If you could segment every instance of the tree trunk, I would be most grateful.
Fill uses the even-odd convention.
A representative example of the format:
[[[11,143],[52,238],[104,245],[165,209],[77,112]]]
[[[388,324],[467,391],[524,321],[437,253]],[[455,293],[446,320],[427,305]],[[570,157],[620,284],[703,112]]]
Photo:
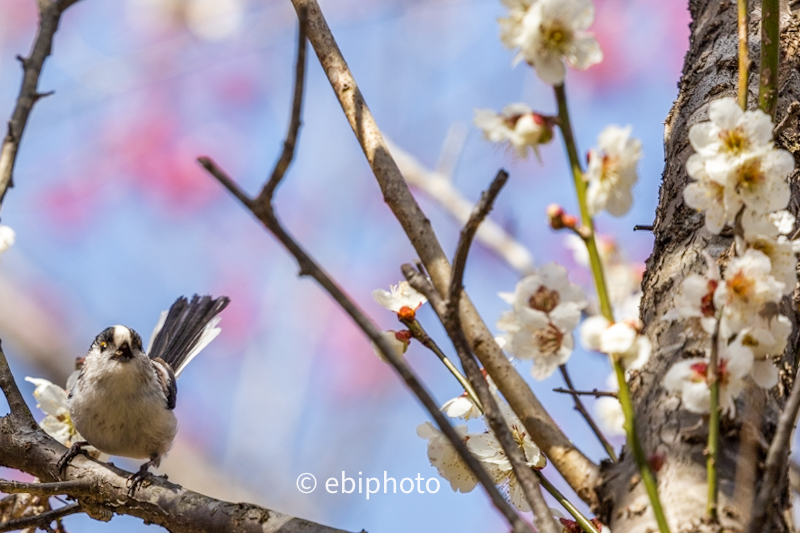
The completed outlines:
[[[706,265],[701,253],[706,250],[724,266],[730,255],[733,232],[711,235],[703,226],[703,215],[684,205],[683,190],[689,180],[684,165],[693,151],[688,140],[689,126],[708,119],[708,103],[725,96],[736,97],[738,64],[737,3],[725,0],[693,0],[689,2],[692,17],[690,45],[679,86],[679,95],[665,123],[665,166],[654,228],[655,242],[643,282],[642,318],[654,347],[650,363],[631,382],[639,433],[647,455],[663,454],[664,462],[657,475],[661,498],[672,532],[717,530],[705,523],[707,494],[705,449],[708,431],[708,418],[681,410],[680,399],[667,393],[661,385],[666,372],[678,360],[702,355],[711,341],[702,331],[689,328],[686,323],[661,320],[665,313],[674,307],[674,299],[684,278],[691,272],[703,272]],[[725,531],[740,531],[746,526],[753,500],[763,474],[763,462],[768,444],[774,435],[778,414],[793,380],[798,341],[796,305],[787,296],[781,310],[796,326],[781,364],[781,382],[772,394],[752,387],[737,402],[737,418],[723,421],[719,457],[719,517]],[[626,453],[620,463],[604,468],[604,482],[599,491],[602,501],[602,516],[615,532],[633,533],[658,530],[632,457]],[[781,61],[777,123],[784,115],[788,104],[800,96],[800,77],[796,69],[800,39],[798,18],[783,7],[781,19]],[[757,107],[758,69],[760,46],[760,12],[753,13],[751,4],[750,39],[750,110]],[[785,474],[781,482],[780,501],[775,502],[764,531],[788,531],[790,501]],[[794,118],[777,142],[799,159],[800,138]],[[790,208],[795,215],[800,198],[796,171],[791,177],[793,196]],[[753,427],[753,438],[743,439],[746,427]]]

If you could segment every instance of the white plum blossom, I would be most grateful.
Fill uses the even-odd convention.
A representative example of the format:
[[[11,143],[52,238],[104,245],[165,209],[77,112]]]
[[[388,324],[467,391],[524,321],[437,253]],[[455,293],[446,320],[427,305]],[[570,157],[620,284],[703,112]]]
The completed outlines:
[[[570,66],[579,70],[583,70],[601,61],[603,57],[602,51],[592,34],[586,31],[594,20],[594,6],[590,0],[539,0],[530,2],[507,0],[506,4],[510,9],[509,17],[501,20],[501,38],[505,46],[520,49],[515,61],[524,59],[535,68],[538,75],[545,82],[554,86],[563,84],[566,75],[565,60]]]
[[[516,103],[505,106],[500,114],[488,109],[475,109],[474,124],[482,130],[486,139],[494,143],[507,143],[516,150],[517,155],[522,158],[526,158],[531,150],[539,157],[538,146],[550,142],[553,137],[551,120],[534,112],[526,104]]]
[[[678,362],[668,371],[663,381],[663,385],[666,390],[680,395],[684,406],[688,411],[700,414],[707,414],[710,410],[710,389],[707,382],[709,361],[707,358],[693,358]],[[719,404],[721,413],[730,417],[735,415],[735,398],[744,390],[745,384],[744,379],[753,367],[753,353],[749,348],[742,345],[741,336],[737,338],[727,346],[723,346],[724,341],[720,341],[718,368],[719,390]]]
[[[734,222],[743,205],[762,215],[786,208],[791,192],[786,178],[794,170],[794,159],[788,151],[774,148],[772,136],[773,125],[770,117],[759,110],[744,112],[732,97],[713,101],[709,109],[709,121],[696,124],[691,127],[689,137],[695,152],[687,161],[687,173],[696,181],[684,189],[684,199],[689,206],[706,213],[706,227],[713,233],[719,233],[724,226]]]
[[[462,425],[455,428],[467,447],[483,465],[496,484],[506,488],[511,502],[522,511],[530,511],[528,505],[509,460],[498,440],[491,432],[475,433],[467,434],[467,426]],[[417,427],[417,435],[428,440],[428,454],[431,464],[438,469],[440,475],[449,481],[454,491],[469,492],[476,486],[477,481],[443,433],[434,427],[429,421]],[[524,455],[527,465],[532,468],[544,468],[547,460],[528,435],[527,431],[508,405],[502,401],[498,401],[498,406],[511,431],[514,440]]]
[[[598,147],[590,150],[588,168],[584,178],[588,182],[587,197],[588,209],[593,216],[604,210],[615,216],[622,216],[628,212],[632,204],[632,188],[638,178],[636,168],[638,162],[642,157],[640,140],[630,138],[631,126],[623,127],[612,125],[605,128],[598,137]]]
[[[477,480],[446,436],[429,422],[425,422],[417,427],[417,436],[428,440],[428,456],[431,463],[438,470],[440,475],[450,482],[452,490],[464,493],[469,492],[475,488]],[[468,442],[467,425],[454,427],[457,434]]]
[[[612,324],[602,316],[597,315],[586,319],[581,326],[580,333],[582,344],[586,349],[599,351],[608,355],[614,360],[620,361],[626,371],[639,370],[649,360],[652,349],[649,339],[641,333],[642,326],[638,319],[629,319],[618,322]]]
[[[724,281],[719,284],[714,294],[714,304],[718,310],[723,308],[723,317],[726,326],[733,333],[740,331],[751,323],[753,317],[760,311],[765,303],[778,303],[783,295],[784,284],[778,281],[770,274],[771,266],[769,258],[760,251],[753,249],[748,249],[743,256],[732,259],[724,272]]]
[[[603,430],[606,434],[614,436],[624,436],[626,433],[624,425],[625,421],[625,417],[619,400],[612,397],[604,396],[597,399],[594,404],[594,411]]]
[[[791,321],[785,316],[778,314],[772,317],[767,318],[760,314],[755,318],[755,325],[739,333],[741,343],[753,352],[754,360],[751,375],[758,386],[765,389],[770,389],[778,383],[778,369],[772,361],[770,356],[783,354],[788,342],[792,329]]]
[[[513,306],[512,310],[503,314],[498,322],[498,328],[504,331],[506,342],[505,349],[519,359],[533,359],[532,375],[535,379],[542,380],[552,374],[558,366],[566,363],[573,349],[572,331],[580,321],[581,311],[588,304],[581,289],[568,281],[566,269],[558,265],[552,263],[543,266],[538,272],[525,278],[518,283],[514,293],[500,293],[501,298]]]
[[[717,309],[714,304],[714,294],[721,281],[720,272],[715,260],[706,252],[702,252],[706,263],[706,272],[702,275],[694,273],[686,277],[682,283],[680,291],[675,300],[675,307],[663,316],[663,320],[685,319],[698,318],[704,331],[711,334],[715,331],[717,319]]]
[[[717,157],[735,159],[745,153],[751,153],[772,148],[773,138],[772,139],[773,126],[771,118],[761,110],[743,111],[735,99],[729,97],[713,101],[709,107],[709,121],[698,123],[690,127],[689,138],[690,142],[696,153],[707,158]]]
[[[0,225],[0,254],[1,254],[9,250],[13,245],[15,241],[15,234],[14,230],[10,227],[6,225]]]
[[[390,330],[382,332],[382,336],[385,338],[392,348],[397,357],[402,358],[410,343],[411,333],[407,330],[395,331]],[[374,352],[382,361],[388,363],[388,360],[375,342],[371,342],[371,345]]]
[[[33,393],[37,401],[37,405],[47,416],[39,423],[43,430],[49,435],[65,446],[70,447],[73,443],[84,440],[77,431],[71,420],[67,403],[67,391],[45,379],[26,377],[25,380],[37,386]]]
[[[406,281],[401,281],[396,285],[392,285],[389,292],[381,289],[374,290],[372,294],[374,300],[380,305],[388,310],[392,311],[399,314],[406,309],[413,313],[417,309],[428,300],[426,297],[417,291]]]
[[[439,409],[451,418],[460,418],[466,420],[474,418],[480,418],[482,414],[479,408],[468,394],[465,393],[448,401]]]
[[[743,213],[741,222],[744,233],[744,238],[737,236],[737,250],[743,254],[747,248],[752,248],[763,253],[769,258],[771,265],[771,275],[778,281],[784,283],[784,294],[791,294],[794,290],[797,283],[796,265],[797,265],[796,255],[800,250],[800,240],[790,241],[786,234],[792,231],[794,224],[794,217],[786,211],[780,211],[771,214],[769,218],[747,208]],[[781,232],[781,228],[787,231]]]
[[[705,170],[705,159],[698,154],[693,154],[687,161],[687,172],[695,181],[688,184],[684,190],[684,200],[687,205],[705,214],[705,225],[710,233],[719,234],[726,225],[732,223],[742,204],[740,200],[734,196],[726,195],[724,183],[713,180]],[[734,205],[728,205],[727,201],[732,201]]]

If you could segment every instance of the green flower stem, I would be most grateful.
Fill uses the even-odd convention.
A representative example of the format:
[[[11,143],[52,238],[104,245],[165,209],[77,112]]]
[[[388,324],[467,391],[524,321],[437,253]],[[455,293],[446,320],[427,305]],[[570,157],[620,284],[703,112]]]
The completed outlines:
[[[766,113],[774,120],[777,101],[778,72],[780,51],[779,12],[779,0],[762,0],[761,39],[760,73],[759,84],[759,108]]]
[[[599,533],[597,529],[592,522],[588,519],[566,498],[563,495],[555,486],[551,484],[539,470],[535,469],[534,470],[540,481],[540,483],[573,517],[584,531],[586,533]]]
[[[601,313],[610,321],[613,322],[613,314],[606,286],[602,263],[598,251],[595,236],[594,225],[586,199],[586,193],[587,187],[581,167],[572,131],[564,87],[563,84],[554,88],[558,107],[558,116],[560,128],[570,164],[577,195],[581,216],[581,221],[585,231],[583,238],[589,253],[591,269],[597,290]]]
[[[477,394],[469,382],[446,355],[442,351],[435,342],[430,337],[416,318],[412,320],[400,319],[409,330],[414,338],[434,353],[459,382],[471,399],[481,412],[483,412],[483,408],[478,398]]]
[[[749,87],[748,76],[750,62],[749,57],[748,0],[737,0],[738,15],[737,19],[739,48],[738,77],[738,100],[739,104],[743,110],[747,110],[748,91]]]
[[[708,490],[707,513],[709,520],[717,522],[718,495],[717,466],[719,447],[720,412],[719,405],[719,371],[718,367],[719,337],[721,318],[721,313],[717,318],[715,329],[711,340],[712,344],[707,372],[707,379],[710,390],[710,407],[709,432],[707,450],[707,476]]]
[[[613,324],[614,319],[603,272],[602,264],[597,247],[592,217],[588,210],[586,194],[587,185],[584,179],[571,126],[570,117],[563,84],[554,87],[558,108],[559,124],[573,175],[583,225],[587,231],[587,235],[584,239],[589,255],[591,269],[595,283],[601,314]],[[634,411],[624,371],[620,362],[612,359],[619,386],[619,398],[625,417],[625,425],[628,444],[632,451],[644,483],[661,533],[670,533],[659,497],[655,477],[648,463],[637,434],[634,422]]]
[[[661,533],[669,533],[669,528],[660,501],[655,477],[647,461],[635,428],[633,407],[630,397],[630,392],[625,379],[625,371],[619,361],[613,361],[614,369],[620,386],[619,393],[619,398],[625,417],[625,428],[628,440],[647,492],[650,499],[658,526]]]

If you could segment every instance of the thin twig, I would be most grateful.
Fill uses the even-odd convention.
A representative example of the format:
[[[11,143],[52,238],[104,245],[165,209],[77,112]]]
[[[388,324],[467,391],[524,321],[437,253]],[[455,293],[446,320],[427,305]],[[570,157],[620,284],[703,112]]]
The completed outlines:
[[[748,533],[757,533],[764,530],[766,520],[772,513],[773,504],[778,501],[782,484],[782,478],[787,468],[791,439],[800,411],[800,369],[797,371],[789,398],[784,409],[779,418],[776,431],[766,457],[763,478],[753,506],[753,517],[747,529]]]
[[[80,503],[72,503],[59,508],[47,511],[37,515],[15,519],[0,523],[0,533],[11,531],[21,530],[29,528],[42,528],[49,527],[50,523],[70,515],[79,513],[83,511]]]
[[[796,116],[800,110],[800,102],[794,101],[788,105],[785,115],[775,127],[773,130],[773,138],[777,139],[777,138],[789,124],[790,120]]]
[[[15,417],[19,420],[32,426],[36,426],[36,422],[19,389],[10,370],[8,363],[2,348],[2,341],[0,341],[0,388],[3,392],[9,405],[11,415]]]
[[[296,10],[306,9],[308,14],[306,30],[310,42],[381,189],[385,202],[393,212],[430,276],[435,287],[442,295],[448,291],[451,280],[451,269],[448,258],[431,227],[430,222],[409,190],[370,111],[325,19],[321,8],[316,0],[291,0]],[[583,454],[554,421],[523,378],[513,367],[494,341],[494,336],[466,294],[461,300],[460,311],[464,329],[482,364],[531,435],[536,435],[536,442],[571,487],[590,505],[599,505],[596,489],[600,476],[599,467]]]
[[[748,78],[750,62],[749,55],[749,25],[748,0],[737,0],[738,53],[738,101],[742,110],[746,111],[749,89],[749,83]]]
[[[39,1],[39,25],[37,35],[31,53],[27,58],[18,56],[23,68],[23,79],[14,110],[8,123],[8,130],[0,150],[0,209],[7,190],[13,186],[13,172],[18,151],[28,119],[34,105],[39,99],[52,93],[39,93],[38,88],[38,82],[45,60],[51,54],[54,35],[57,30],[62,13],[78,0],[53,0],[47,2]]]
[[[578,396],[584,395],[585,396],[593,396],[597,398],[604,397],[609,397],[613,398],[618,399],[618,393],[610,391],[601,391],[597,389],[593,389],[592,391],[584,391],[572,390],[565,388],[554,388],[553,390],[554,392],[567,394]]]
[[[277,187],[291,163],[294,155],[297,138],[302,121],[301,117],[305,80],[307,39],[305,28],[306,14],[304,10],[299,10],[298,15],[299,24],[298,29],[297,58],[295,72],[294,92],[289,130],[286,137],[281,155],[273,170],[269,179],[256,199],[256,203],[270,203],[276,187]]]
[[[208,158],[197,159],[205,169],[228,189],[235,188],[234,196],[240,199],[245,198],[242,202],[283,245],[295,259],[300,267],[300,275],[309,276],[319,283],[337,303],[378,347],[406,384],[429,412],[437,424],[472,472],[481,483],[495,506],[505,517],[515,533],[528,532],[529,528],[495,487],[491,476],[468,449],[465,443],[439,409],[435,401],[403,359],[395,354],[391,346],[378,329],[333,280],[303,249],[285,230],[278,220],[273,210],[272,204],[255,203],[237,186],[230,177]]]
[[[635,225],[633,228],[634,231],[651,231],[651,233],[654,229],[654,225]]]
[[[486,419],[508,458],[525,496],[534,514],[536,525],[546,533],[557,533],[560,529],[556,524],[542,495],[538,480],[529,467],[526,459],[500,411],[474,356],[462,328],[459,312],[459,305],[463,289],[463,278],[470,248],[478,228],[491,210],[497,197],[508,179],[508,173],[501,169],[496,175],[473,209],[467,222],[461,230],[453,261],[452,275],[446,299],[443,306],[438,292],[434,290],[428,292],[438,305],[434,306],[438,313],[444,311],[439,317],[452,341],[461,361],[466,374],[478,392]]]
[[[14,481],[0,480],[0,491],[9,494],[13,494],[20,493],[43,496],[50,496],[68,494],[74,491],[86,488],[91,484],[86,480],[79,479],[66,481],[35,483],[29,483]]]
[[[608,441],[585,407],[580,399],[580,395],[576,393],[568,371],[565,365],[560,365],[560,369],[565,382],[573,398],[575,405],[575,409],[580,413],[604,448],[612,461],[617,463],[617,457],[612,446]]]
[[[401,319],[401,321],[408,329],[413,337],[437,356],[440,360],[456,379],[478,408],[482,410],[480,401],[475,391],[469,381],[465,378],[454,364],[444,353],[435,341],[430,336],[419,321],[416,319]]]
[[[491,210],[500,191],[507,181],[509,176],[507,172],[501,169],[497,173],[487,190],[483,192],[470,217],[460,232],[460,237],[452,265],[452,277],[447,297],[447,301],[451,303],[457,307],[463,287],[463,276],[470,247],[479,226]]]

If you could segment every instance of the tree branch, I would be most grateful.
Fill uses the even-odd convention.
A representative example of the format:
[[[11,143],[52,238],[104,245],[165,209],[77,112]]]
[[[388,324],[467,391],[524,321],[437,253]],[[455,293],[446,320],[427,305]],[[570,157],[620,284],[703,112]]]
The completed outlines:
[[[13,113],[8,124],[8,129],[0,151],[0,209],[8,188],[13,187],[13,171],[20,143],[31,111],[34,105],[39,99],[52,93],[38,93],[38,82],[45,60],[51,54],[54,35],[58,28],[61,16],[64,11],[79,0],[53,0],[48,2],[39,1],[39,29],[32,50],[29,56],[25,58],[18,56],[23,68],[23,80]]]
[[[10,416],[23,423],[31,427],[36,427],[37,425],[23,397],[18,388],[11,372],[6,358],[2,348],[2,341],[0,341],[0,389],[4,393],[10,409]]]
[[[586,408],[580,398],[581,395],[575,391],[572,381],[565,364],[559,367],[563,378],[568,389],[568,393],[572,395],[575,410],[579,412],[600,442],[613,462],[617,462],[617,457],[612,446],[610,444],[599,427],[595,422]]]
[[[294,154],[297,138],[302,121],[301,120],[302,103],[305,83],[306,55],[307,41],[305,28],[306,12],[301,9],[298,13],[299,23],[298,30],[297,59],[296,63],[293,101],[289,128],[281,155],[273,170],[269,180],[265,184],[255,201],[259,203],[270,203],[274,192],[292,161]]]
[[[306,30],[311,43],[380,186],[385,200],[396,216],[430,275],[434,285],[440,294],[447,294],[451,280],[451,269],[447,258],[427,219],[414,199],[390,153],[324,18],[316,0],[292,0],[297,11],[305,10],[308,15]],[[572,443],[548,414],[525,381],[515,370],[496,344],[491,333],[466,295],[460,301],[460,314],[465,333],[476,354],[535,441],[568,483],[584,501],[595,507],[598,503],[595,488],[599,479],[599,467],[593,463]]]
[[[146,522],[161,525],[173,533],[195,533],[199,531],[235,531],[243,533],[345,533],[340,530],[286,515],[251,504],[226,502],[193,492],[157,476],[150,476],[134,497],[129,497],[127,483],[131,473],[80,455],[72,461],[60,483],[56,462],[67,450],[37,426],[32,427],[12,415],[0,419],[0,466],[17,469],[28,473],[44,481],[40,484],[2,483],[0,490],[13,493],[24,489],[31,494],[63,494],[78,501],[83,511],[93,518],[108,521],[115,513],[139,517]],[[0,377],[7,373],[0,368]]]
[[[785,407],[778,420],[776,432],[768,451],[765,463],[763,478],[753,506],[753,515],[747,529],[748,533],[757,533],[765,529],[765,522],[771,513],[774,503],[779,500],[783,477],[786,473],[789,456],[791,449],[791,439],[800,410],[800,369],[798,369],[792,386],[792,390]]]
[[[246,198],[242,202],[283,245],[295,259],[300,267],[300,275],[311,277],[320,284],[323,288],[379,348],[385,357],[431,415],[437,424],[472,472],[483,486],[495,506],[507,520],[515,533],[529,532],[529,528],[498,491],[490,475],[467,448],[465,443],[439,409],[437,404],[402,358],[398,356],[378,329],[333,280],[302,248],[284,229],[276,217],[271,203],[258,203],[247,198],[247,194],[240,190],[234,194],[238,199]],[[208,172],[222,183],[226,188],[237,187],[231,178],[207,157],[202,157],[197,160]]]
[[[54,510],[47,511],[37,515],[15,519],[0,523],[0,533],[10,531],[20,530],[28,528],[43,528],[54,521],[83,511],[79,503],[73,503]]]
[[[451,281],[447,295],[447,302],[457,305],[463,289],[463,278],[469,251],[478,228],[491,210],[500,191],[509,178],[507,171],[500,169],[487,190],[483,192],[481,197],[464,227],[462,228],[453,261]],[[453,318],[460,321],[457,316]]]

